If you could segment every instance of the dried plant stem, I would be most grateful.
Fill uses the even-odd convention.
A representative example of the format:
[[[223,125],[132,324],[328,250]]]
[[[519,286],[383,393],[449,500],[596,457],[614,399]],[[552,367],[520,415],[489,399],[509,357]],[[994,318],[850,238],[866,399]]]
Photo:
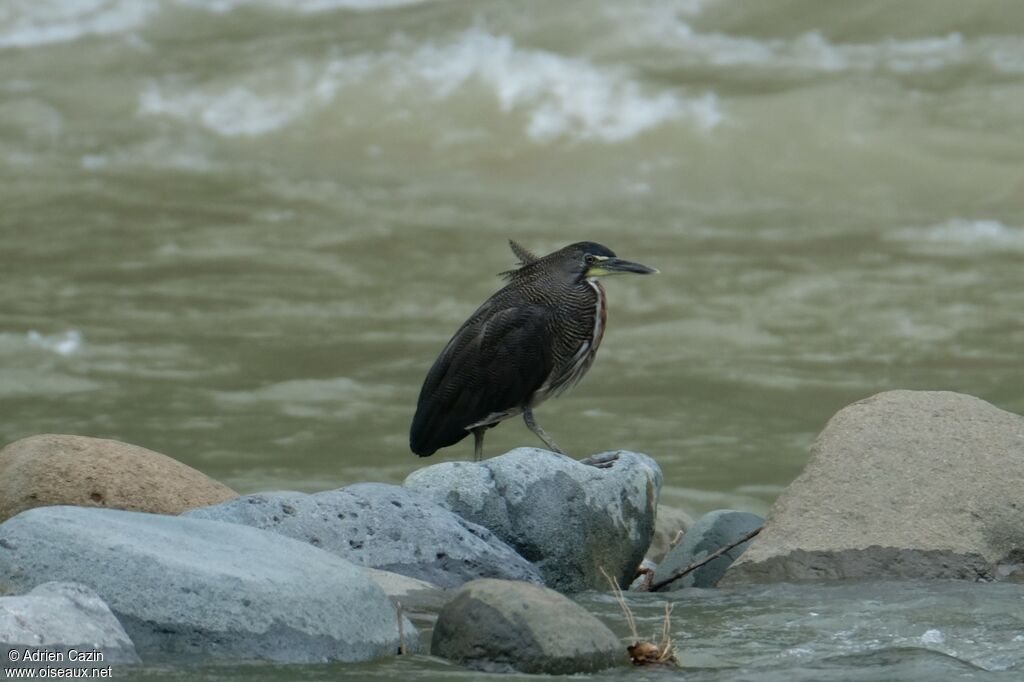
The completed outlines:
[[[671,614],[675,604],[671,602],[666,602],[665,607],[665,614],[662,626],[662,633],[658,648],[660,653],[659,662],[675,661],[676,657],[676,649],[671,636]]]
[[[612,591],[624,614],[632,636],[635,641],[639,639],[635,618],[625,599],[622,591],[616,580],[612,576],[607,573],[603,567],[598,567],[602,574],[608,581],[611,586]]]
[[[612,591],[624,614],[631,633],[633,643],[626,647],[633,664],[639,666],[657,664],[662,664],[668,666],[677,666],[676,649],[672,639],[671,630],[671,615],[673,604],[665,603],[665,615],[662,625],[662,630],[659,644],[654,644],[640,639],[638,632],[635,617],[628,605],[621,589],[617,582],[601,567],[601,572],[611,585]]]

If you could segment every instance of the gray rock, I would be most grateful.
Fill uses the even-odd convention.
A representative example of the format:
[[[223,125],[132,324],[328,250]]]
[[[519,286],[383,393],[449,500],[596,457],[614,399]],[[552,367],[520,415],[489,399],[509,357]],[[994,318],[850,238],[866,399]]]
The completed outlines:
[[[395,605],[397,610],[411,621],[418,630],[432,630],[440,609],[451,599],[452,591],[440,587],[424,581],[394,573],[371,568],[366,568],[367,572],[377,585],[381,587]]]
[[[662,504],[658,504],[654,536],[645,556],[655,563],[662,561],[670,549],[678,544],[679,540],[694,523],[693,517],[684,510]]]
[[[281,534],[311,544],[360,565],[402,574],[449,588],[480,577],[488,577],[543,582],[538,570],[486,528],[469,522],[421,494],[403,487],[378,483],[362,483],[335,490],[312,494],[281,492],[248,495],[221,504],[189,511],[186,516],[248,525]]]
[[[439,614],[431,642],[431,653],[474,669],[495,672],[519,671],[527,673],[556,675],[593,672],[629,662],[625,647],[606,626],[584,609],[567,598],[549,589],[525,583],[485,579],[466,583]]]
[[[0,659],[7,668],[49,666],[87,668],[106,667],[112,664],[135,664],[140,662],[133,643],[105,602],[92,589],[77,583],[49,582],[37,586],[26,595],[0,597]],[[50,652],[61,657],[56,661],[32,663],[26,660],[26,652]],[[97,660],[87,652],[98,652]]]
[[[716,510],[706,514],[696,521],[683,538],[681,543],[671,550],[654,572],[653,583],[657,584],[669,579],[692,564],[733,543],[761,527],[765,520],[756,514],[730,510]],[[727,551],[712,561],[661,587],[657,591],[668,591],[691,587],[714,587],[725,573],[728,568],[746,549],[752,540],[748,540]]]
[[[404,612],[436,613],[451,599],[451,592],[434,584],[392,572],[369,568],[365,570],[369,575],[393,602],[400,605]]]
[[[602,567],[624,587],[630,583],[650,544],[662,475],[657,463],[646,455],[622,451],[594,456],[611,460],[606,467],[589,466],[568,457],[535,448],[520,448],[479,463],[447,462],[415,471],[404,481],[406,486],[426,494],[464,518],[488,528],[540,569],[546,585],[561,592],[576,592],[591,589],[606,590],[609,582],[601,573]]]
[[[0,524],[0,582],[22,592],[46,581],[74,581],[90,586],[105,600],[133,640],[138,652],[145,661],[215,659],[267,660],[283,662],[360,661],[395,654],[399,645],[397,612],[389,599],[360,567],[303,543],[253,528],[213,521],[106,509],[70,507],[45,507],[28,510]],[[405,623],[406,640],[415,646],[417,634],[411,623]]]
[[[763,531],[727,573],[721,584],[786,581],[791,582],[841,579],[956,578],[973,580],[1006,578],[1006,567],[1022,563],[1024,550],[1024,417],[1003,411],[975,397],[953,392],[898,391],[884,392],[844,408],[830,420],[814,444],[806,469],[776,501]]]

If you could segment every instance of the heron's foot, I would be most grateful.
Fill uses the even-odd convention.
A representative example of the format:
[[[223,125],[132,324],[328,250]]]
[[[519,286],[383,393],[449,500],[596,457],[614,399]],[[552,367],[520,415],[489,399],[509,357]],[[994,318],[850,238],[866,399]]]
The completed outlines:
[[[579,461],[582,464],[599,468],[609,468],[613,467],[615,462],[619,459],[619,452],[607,452],[596,455],[593,455],[582,460]]]

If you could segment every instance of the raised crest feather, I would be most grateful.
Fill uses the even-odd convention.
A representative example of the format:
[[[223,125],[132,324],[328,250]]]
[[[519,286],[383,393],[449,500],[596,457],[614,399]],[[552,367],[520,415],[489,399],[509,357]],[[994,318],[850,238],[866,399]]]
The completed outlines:
[[[510,239],[509,242],[511,249],[519,260],[521,265],[527,265],[538,260],[540,258],[515,241]]]
[[[520,269],[541,259],[539,257],[515,241],[510,239],[509,242],[511,249],[516,257],[519,259],[519,263]],[[519,268],[499,273],[502,278],[509,280],[515,275]]]

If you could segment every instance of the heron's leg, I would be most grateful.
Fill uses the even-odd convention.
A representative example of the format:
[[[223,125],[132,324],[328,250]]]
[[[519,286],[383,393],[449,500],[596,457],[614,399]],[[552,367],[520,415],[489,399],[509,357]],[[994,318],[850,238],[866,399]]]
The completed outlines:
[[[531,408],[524,408],[523,413],[524,421],[529,429],[541,439],[547,446],[551,450],[560,454],[565,454],[557,445],[554,441],[537,423],[534,418]]]
[[[479,427],[472,429],[472,431],[474,438],[474,461],[478,462],[482,459],[484,432],[486,431],[486,427]]]

